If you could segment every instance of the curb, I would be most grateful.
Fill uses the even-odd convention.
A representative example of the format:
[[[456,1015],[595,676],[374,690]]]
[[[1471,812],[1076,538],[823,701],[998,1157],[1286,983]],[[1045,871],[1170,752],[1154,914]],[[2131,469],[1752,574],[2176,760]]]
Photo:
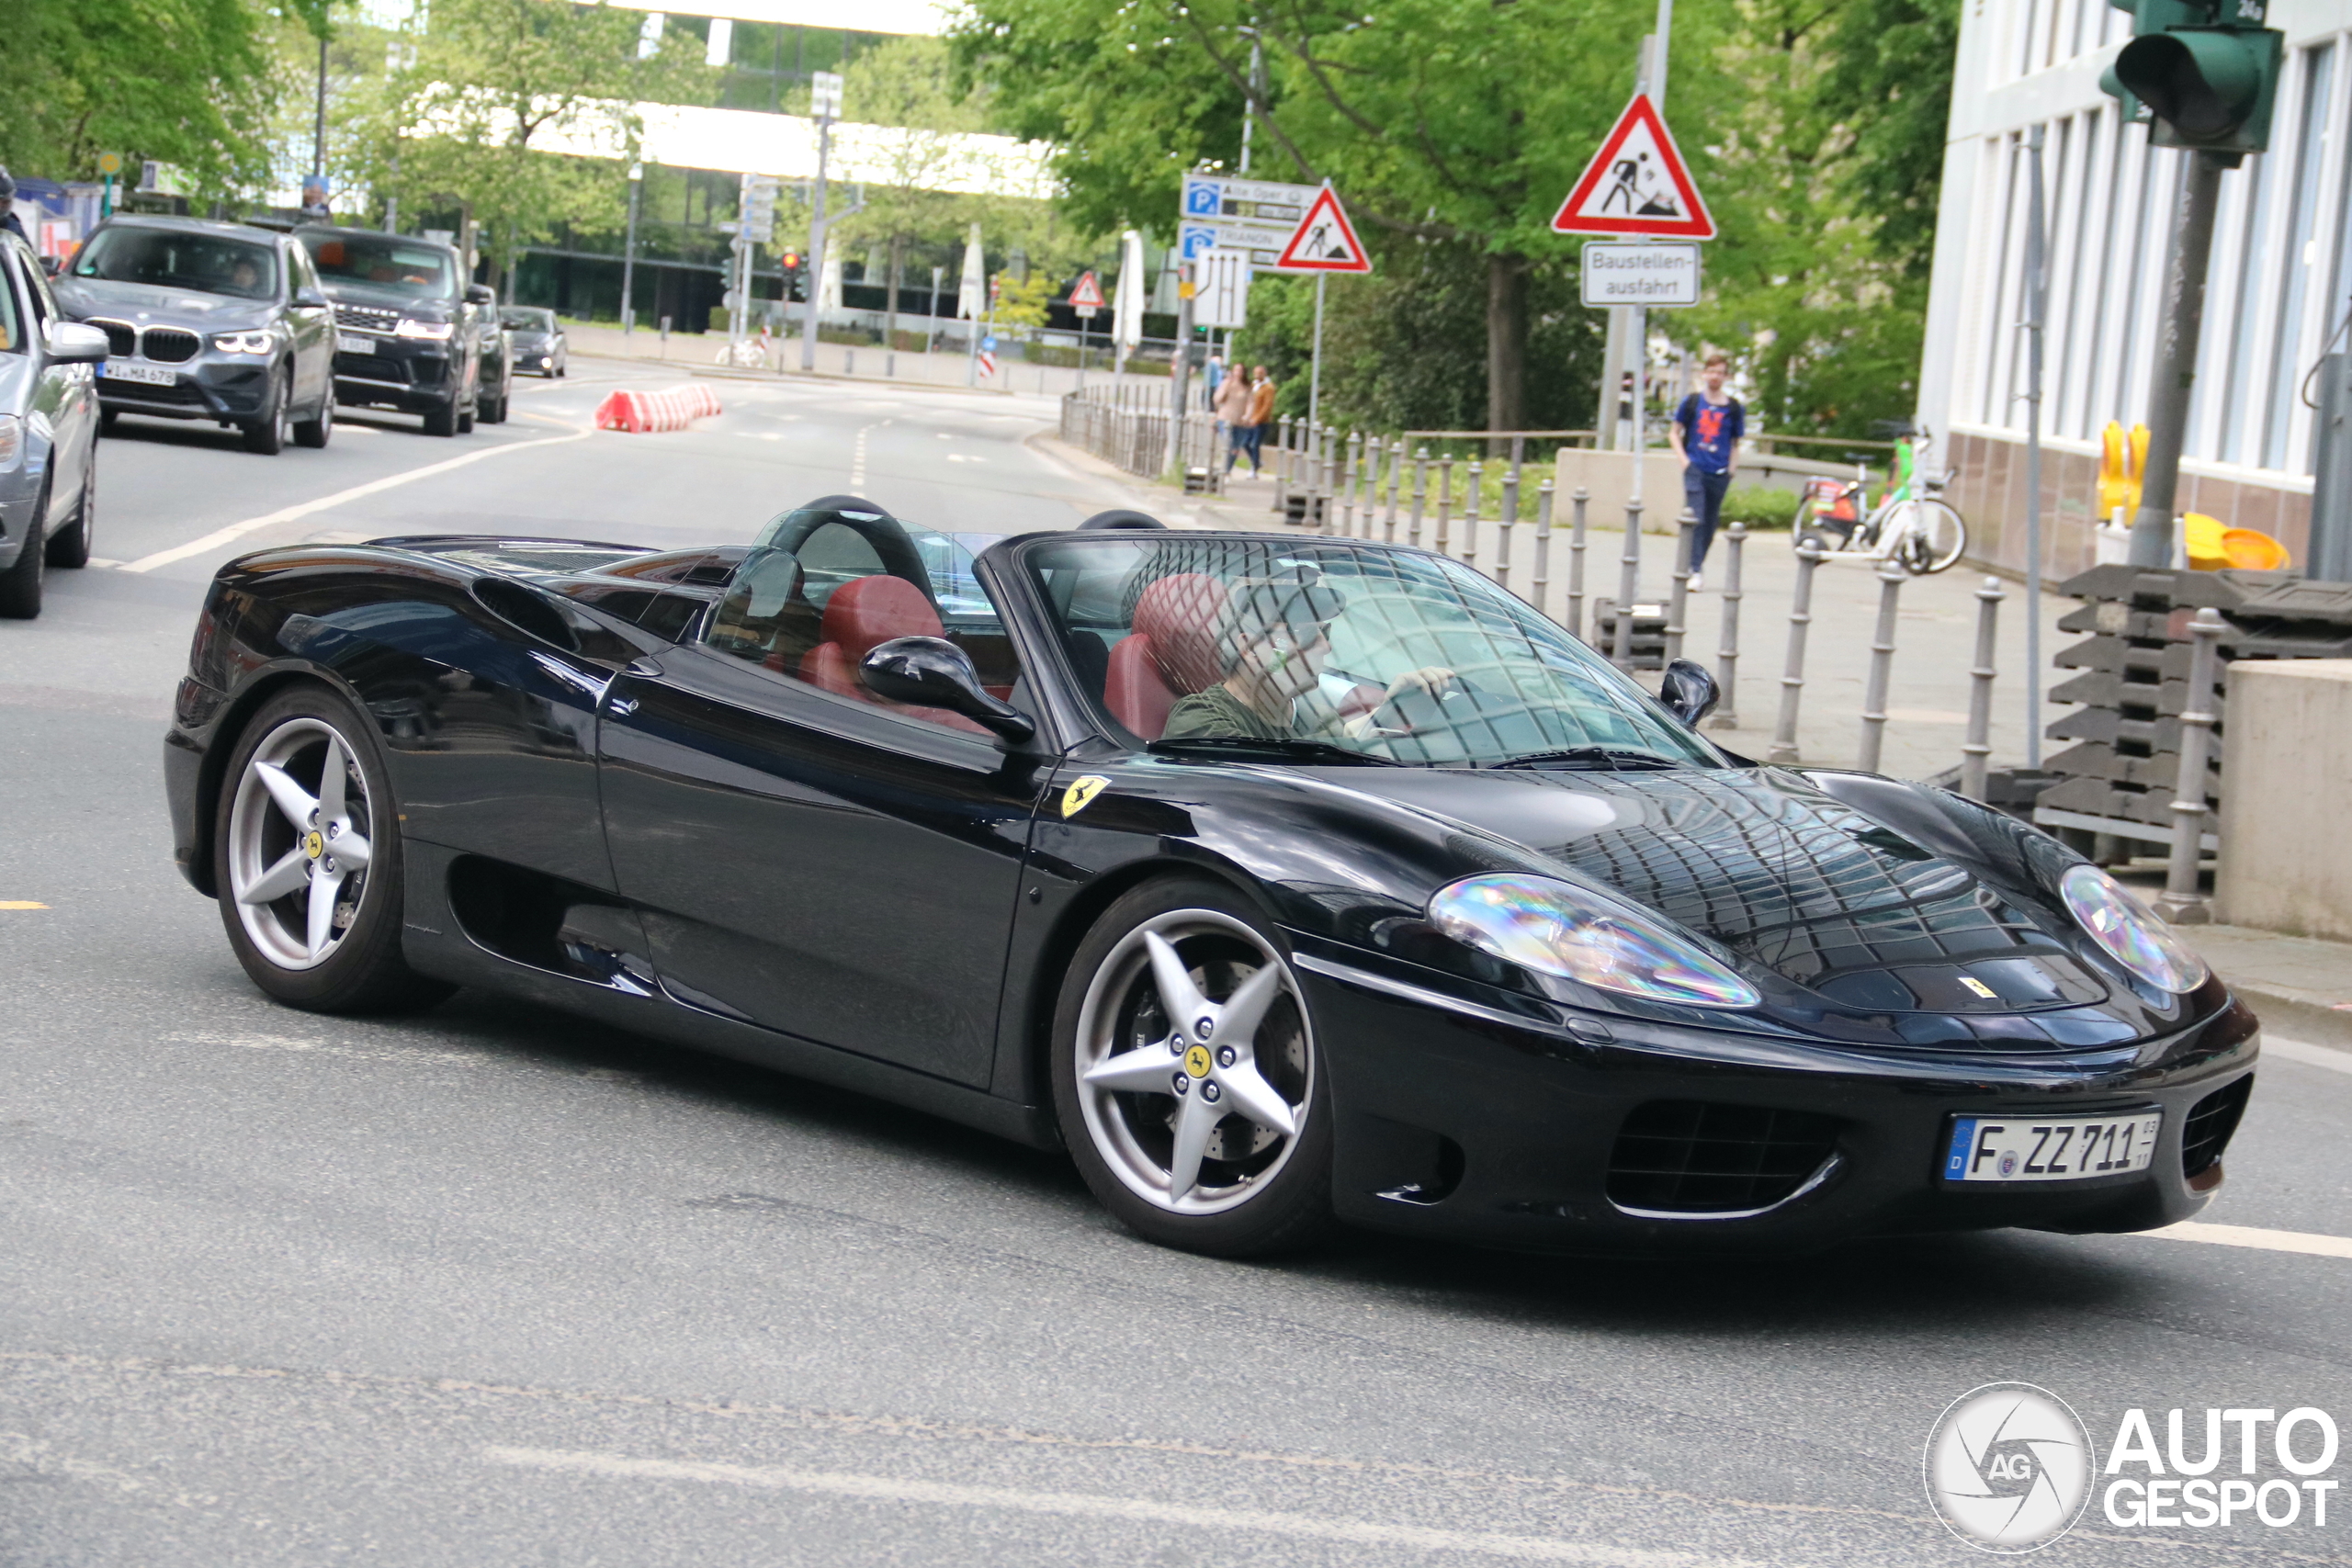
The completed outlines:
[[[2327,1001],[2321,996],[2291,987],[2235,980],[2224,974],[2223,978],[2260,1020],[2265,1032],[2308,1043],[2352,1051],[2352,1012]]]

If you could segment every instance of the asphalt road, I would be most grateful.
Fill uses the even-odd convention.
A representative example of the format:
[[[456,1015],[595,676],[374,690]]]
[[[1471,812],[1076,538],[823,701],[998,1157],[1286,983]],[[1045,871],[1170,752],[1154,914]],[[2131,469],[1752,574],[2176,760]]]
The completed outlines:
[[[934,526],[1005,531],[1067,525],[1119,497],[1023,445],[1048,413],[1040,402],[848,387],[722,389],[729,413],[679,435],[582,435],[588,408],[622,367],[583,364],[571,382],[528,389],[505,429],[437,442],[392,419],[340,425],[333,448],[260,459],[209,431],[130,425],[103,449],[102,569],[54,575],[48,615],[0,626],[0,1564],[1309,1563],[1956,1563],[1981,1560],[1933,1518],[1920,1489],[1920,1447],[1944,1405],[1978,1383],[2023,1379],[2069,1400],[2106,1455],[2126,1408],[2188,1408],[2197,1450],[2204,1406],[2352,1412],[2352,1258],[2161,1237],[1991,1236],[1861,1246],[1805,1263],[1701,1267],[1517,1258],[1361,1235],[1281,1264],[1212,1263],[1135,1242],[1094,1210],[1067,1163],[890,1107],[471,994],[396,1022],[323,1020],[265,1003],[232,962],[214,911],[172,872],[159,784],[161,723],[204,576],[238,549],[290,539],[496,527],[662,543],[741,538],[797,500],[853,488]],[[2256,1230],[2352,1236],[2352,1059],[2269,1058],[2210,1222]],[[2119,1529],[2092,1509],[2047,1562],[2202,1564],[2352,1561],[2340,1494],[2323,1526]]]

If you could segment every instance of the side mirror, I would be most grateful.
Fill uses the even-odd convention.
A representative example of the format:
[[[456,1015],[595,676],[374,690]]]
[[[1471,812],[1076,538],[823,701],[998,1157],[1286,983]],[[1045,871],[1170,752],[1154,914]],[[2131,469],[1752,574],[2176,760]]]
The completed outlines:
[[[54,255],[44,255],[40,258],[40,264],[45,276],[53,278],[61,275],[63,267],[63,259]]]
[[[1035,726],[1029,717],[984,691],[967,655],[950,641],[932,637],[902,637],[876,645],[860,663],[861,674],[868,689],[890,702],[943,709],[974,720],[1014,746],[1024,744],[1035,736]]]
[[[107,333],[99,328],[83,323],[57,321],[47,327],[47,356],[55,363],[97,363],[105,361],[110,354],[110,344]]]
[[[327,308],[330,302],[322,290],[306,285],[298,288],[292,297],[291,304],[298,308]]]
[[[486,285],[470,284],[466,287],[465,297],[469,303],[479,306],[494,307],[496,303],[496,293]]]
[[[1693,660],[1677,659],[1668,665],[1661,683],[1660,699],[1666,707],[1686,724],[1695,727],[1720,701],[1720,689],[1710,670]]]

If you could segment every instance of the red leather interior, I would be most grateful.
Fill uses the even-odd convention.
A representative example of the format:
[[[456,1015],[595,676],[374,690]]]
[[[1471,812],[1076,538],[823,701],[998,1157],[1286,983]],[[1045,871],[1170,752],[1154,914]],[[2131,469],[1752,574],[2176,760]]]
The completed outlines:
[[[832,693],[883,706],[948,728],[985,734],[983,728],[959,715],[941,709],[908,706],[886,702],[866,688],[859,673],[859,664],[873,649],[896,637],[914,636],[941,637],[944,628],[934,607],[922,591],[902,578],[873,575],[846,582],[835,590],[828,600],[821,623],[821,641],[801,660],[800,679]]]
[[[1222,669],[1216,644],[1216,625],[1226,598],[1224,587],[1206,574],[1188,573],[1160,579],[1143,590],[1134,612],[1131,634],[1111,649],[1105,683],[1104,703],[1120,724],[1148,740],[1162,735],[1170,711],[1181,697],[1203,691],[1221,679]]]

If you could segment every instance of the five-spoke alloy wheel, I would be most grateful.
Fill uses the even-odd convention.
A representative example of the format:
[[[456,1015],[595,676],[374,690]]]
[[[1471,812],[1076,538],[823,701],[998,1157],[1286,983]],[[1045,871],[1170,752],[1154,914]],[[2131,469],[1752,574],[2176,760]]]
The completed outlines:
[[[1329,1221],[1328,1117],[1307,1001],[1272,930],[1230,889],[1189,879],[1146,885],[1110,908],[1073,957],[1056,1031],[1055,1089],[1065,1133],[1091,1189],[1115,1215],[1152,1240],[1235,1257],[1283,1249],[1309,1240]]]
[[[226,927],[241,962],[256,983],[278,999],[320,1010],[356,1011],[429,1003],[449,988],[413,975],[401,955],[397,815],[379,759],[357,713],[323,687],[294,687],[266,704],[241,733],[224,784],[215,835],[215,877]]]

